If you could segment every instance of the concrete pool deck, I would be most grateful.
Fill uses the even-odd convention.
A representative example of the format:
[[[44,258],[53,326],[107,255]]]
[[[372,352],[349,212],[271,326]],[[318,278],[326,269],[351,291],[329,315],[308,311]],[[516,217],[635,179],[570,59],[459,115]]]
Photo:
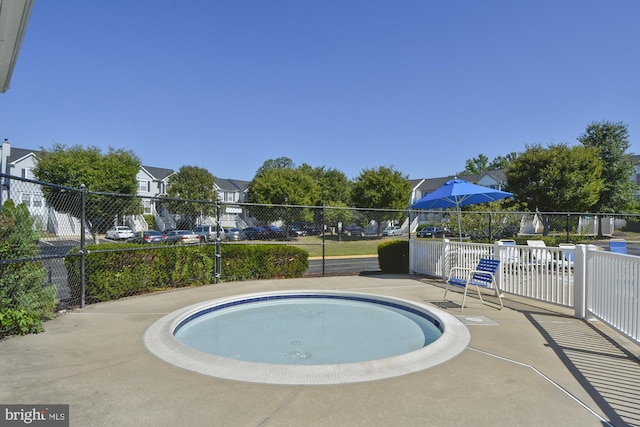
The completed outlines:
[[[600,323],[572,318],[569,310],[508,297],[502,311],[481,304],[477,298],[470,297],[463,316],[456,304],[441,304],[443,289],[439,280],[406,275],[379,275],[234,282],[136,297],[75,309],[46,323],[44,333],[0,340],[0,404],[70,404],[70,426],[430,426],[551,426],[640,425],[640,348]],[[454,359],[425,370],[383,380],[335,385],[281,385],[249,383],[206,376],[168,364],[151,354],[143,343],[143,334],[154,322],[169,313],[192,304],[233,295],[273,290],[339,290],[377,294],[433,305],[461,319],[472,333],[470,345]],[[462,295],[455,293],[449,298],[459,304]]]

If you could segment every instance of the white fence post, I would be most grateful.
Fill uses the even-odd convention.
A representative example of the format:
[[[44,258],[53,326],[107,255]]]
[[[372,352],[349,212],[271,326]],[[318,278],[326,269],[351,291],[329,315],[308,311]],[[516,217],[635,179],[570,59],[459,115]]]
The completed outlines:
[[[414,259],[416,255],[414,240],[413,238],[409,238],[409,274],[414,274],[415,272],[415,261]]]
[[[587,291],[587,259],[588,245],[581,244],[576,246],[575,250],[574,261],[574,311],[577,318],[585,319],[587,316],[587,303],[586,299]]]
[[[505,268],[504,267],[504,260],[502,259],[504,251],[500,250],[504,247],[503,246],[501,241],[496,241],[493,248],[494,258],[500,260],[500,267],[498,270],[496,280],[498,289],[502,290],[502,286],[504,275]]]
[[[443,248],[441,256],[441,264],[442,268],[441,275],[443,280],[447,280],[451,266],[451,252],[450,239],[443,239],[443,244],[442,248]]]

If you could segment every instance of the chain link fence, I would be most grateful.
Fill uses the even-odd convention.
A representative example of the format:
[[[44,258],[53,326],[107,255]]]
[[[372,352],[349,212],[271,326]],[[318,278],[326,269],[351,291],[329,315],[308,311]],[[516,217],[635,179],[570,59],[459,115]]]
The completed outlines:
[[[487,243],[502,239],[525,238],[533,239],[543,237],[552,239],[558,243],[577,243],[602,238],[624,238],[631,241],[640,241],[640,216],[636,214],[608,214],[553,212],[482,212],[466,210],[461,212],[460,222],[462,229],[462,234],[465,239]],[[455,237],[459,235],[458,224],[458,213],[449,211],[422,211],[411,213],[415,214],[414,221],[421,224],[417,227],[428,225],[435,226],[448,231],[447,236]]]
[[[54,286],[61,307],[75,306],[148,292],[224,281],[282,277],[299,274],[281,260],[296,256],[274,256],[278,248],[293,247],[302,249],[309,255],[305,275],[357,274],[365,270],[377,270],[377,248],[383,241],[414,238],[425,225],[444,230],[437,238],[459,236],[457,212],[347,208],[316,206],[263,205],[112,194],[62,186],[1,174],[0,206],[9,199],[27,206],[39,237],[39,255],[28,259],[1,259],[0,266],[19,261],[36,263],[46,270],[43,286]],[[621,237],[631,241],[640,235],[640,217],[636,215],[597,215],[586,213],[479,212],[463,210],[460,219],[464,239],[489,242],[499,239],[552,237],[561,242],[596,239],[599,234],[609,237]],[[234,261],[238,245],[249,245],[256,250],[258,262],[254,265],[242,265]],[[345,258],[351,261],[341,268],[337,262]],[[90,275],[91,281],[88,292],[86,280]]]

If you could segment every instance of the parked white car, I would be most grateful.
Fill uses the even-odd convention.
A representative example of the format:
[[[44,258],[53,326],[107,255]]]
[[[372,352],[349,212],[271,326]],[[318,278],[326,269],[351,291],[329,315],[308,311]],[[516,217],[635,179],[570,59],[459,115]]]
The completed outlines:
[[[114,240],[122,240],[127,239],[133,237],[133,231],[129,227],[125,226],[116,226],[106,231],[106,238]]]
[[[166,233],[166,238],[164,239],[164,243],[169,244],[196,244],[201,242],[201,236],[189,230],[173,230]]]
[[[390,226],[386,228],[385,228],[382,233],[383,236],[397,236],[402,235],[402,228],[399,226]]]
[[[204,242],[208,242],[215,241],[217,236],[217,230],[215,225],[201,225],[193,228],[193,233],[200,236],[200,241],[204,243]],[[219,227],[220,233],[220,239],[225,241],[226,237],[224,228],[221,226]]]

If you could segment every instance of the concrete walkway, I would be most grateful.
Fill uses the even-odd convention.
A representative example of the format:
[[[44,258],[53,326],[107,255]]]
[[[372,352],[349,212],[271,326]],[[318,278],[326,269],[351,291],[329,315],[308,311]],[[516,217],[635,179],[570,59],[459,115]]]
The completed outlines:
[[[71,426],[468,426],[567,426],[640,425],[640,348],[598,322],[587,322],[572,318],[570,310],[509,298],[501,311],[480,304],[478,299],[470,297],[462,319],[471,332],[471,341],[466,350],[452,360],[419,372],[383,380],[337,385],[268,385],[221,379],[178,368],[153,356],[143,344],[143,334],[158,318],[188,305],[232,295],[277,290],[343,290],[379,294],[435,305],[459,317],[459,305],[441,303],[443,292],[440,281],[410,276],[380,275],[257,281],[223,284],[124,299],[69,312],[45,324],[45,333],[10,338],[0,342],[0,403],[47,404],[69,404]],[[459,304],[462,295],[453,293],[450,299]]]

